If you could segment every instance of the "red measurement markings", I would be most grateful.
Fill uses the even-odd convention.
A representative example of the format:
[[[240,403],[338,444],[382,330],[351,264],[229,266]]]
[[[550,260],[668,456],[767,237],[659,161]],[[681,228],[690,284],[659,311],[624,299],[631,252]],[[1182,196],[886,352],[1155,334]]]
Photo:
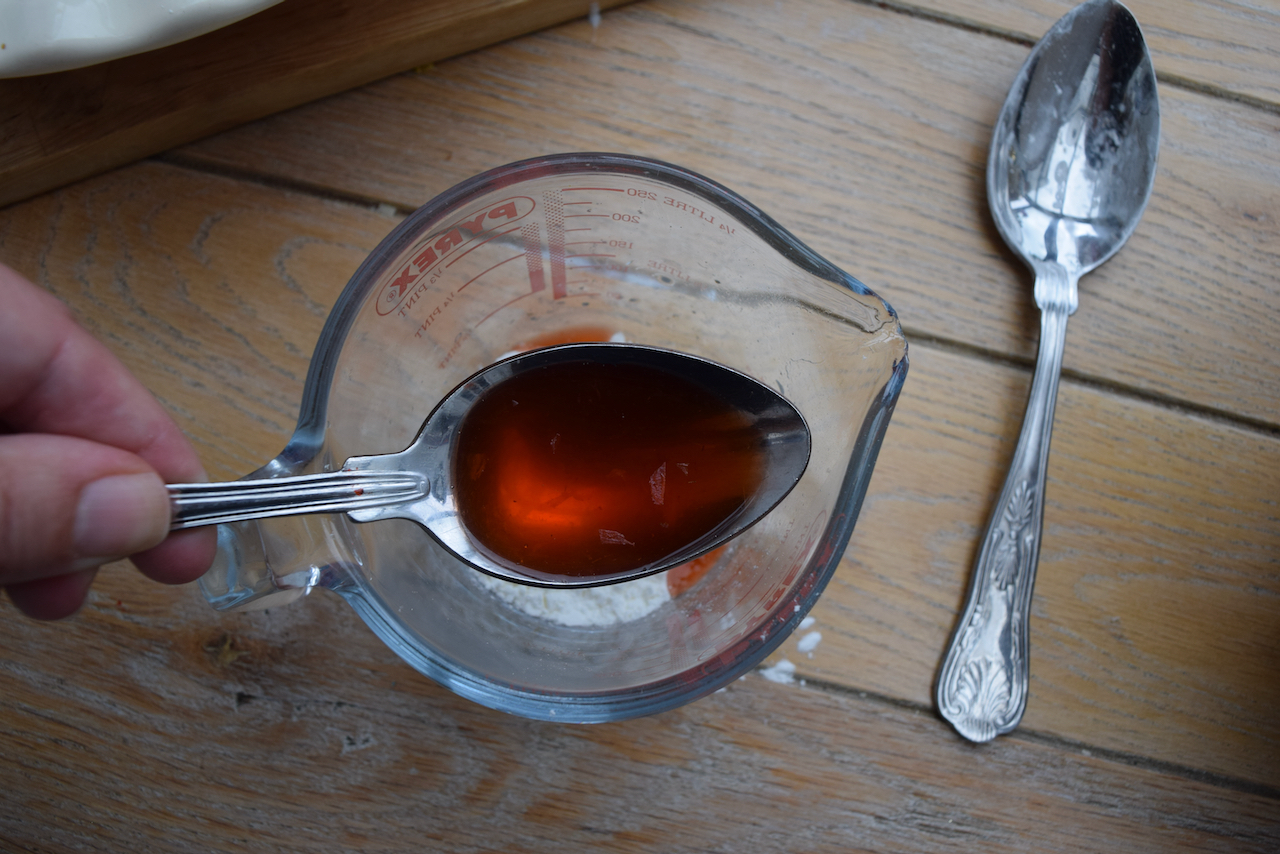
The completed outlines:
[[[613,254],[599,253],[580,253],[566,256],[567,262],[571,262],[569,266],[575,273],[593,269],[609,269],[611,265],[606,261],[595,263],[589,260],[584,263],[578,259],[609,259],[617,257]],[[586,280],[569,282],[567,284],[577,285],[588,284]],[[586,296],[586,294],[580,294],[576,296]]]
[[[501,232],[496,232],[488,237],[484,240],[469,248],[444,264],[445,267],[450,267],[472,252],[498,237],[505,236],[519,230],[520,226],[517,226]]]
[[[456,291],[451,293],[438,304],[425,318],[415,332],[415,337],[422,338],[427,331],[442,315],[445,309],[452,303],[456,296]]]
[[[530,282],[530,293],[536,293],[542,291],[545,287],[541,242],[541,231],[538,223],[529,223],[521,227],[521,231],[527,270]]]
[[[495,269],[508,263],[525,257],[523,252],[522,252],[497,263],[479,273],[457,288],[459,292],[475,282],[482,277]]]
[[[567,256],[567,260],[573,262],[569,265],[573,272],[580,272],[593,269],[608,269],[612,266],[602,259],[610,259],[617,256],[604,254],[580,254]],[[598,263],[592,259],[601,259]],[[618,265],[611,265],[615,267]]]
[[[563,212],[563,202],[560,191],[552,191],[544,194],[544,205],[547,228],[547,245],[550,262],[553,299],[562,299],[567,295],[564,254],[565,220]]]
[[[475,325],[477,327],[493,317],[500,312],[525,298],[532,296],[535,292],[532,291],[523,293],[508,301],[499,306],[479,320]]]

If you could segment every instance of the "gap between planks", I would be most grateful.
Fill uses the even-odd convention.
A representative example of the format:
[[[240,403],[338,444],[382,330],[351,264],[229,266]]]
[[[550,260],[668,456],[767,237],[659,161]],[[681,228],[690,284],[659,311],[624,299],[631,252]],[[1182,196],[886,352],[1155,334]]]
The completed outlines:
[[[1031,48],[1037,43],[1040,37],[1013,30],[1005,30],[963,17],[909,4],[884,0],[845,0],[851,3],[870,7],[956,28]],[[1180,75],[1157,71],[1157,83],[1236,103],[1275,115],[1280,115],[1280,104],[1246,94],[1234,92],[1224,87],[1188,78]]]
[[[1102,747],[1020,726],[1012,732],[997,738],[1039,745],[1069,753],[1112,762],[1145,771],[1186,780],[1244,794],[1280,801],[1280,787],[1207,771],[1138,754]],[[812,689],[819,692],[883,706],[928,715],[941,723],[945,723],[933,706],[881,693],[823,679],[804,676],[798,670],[789,686],[796,690]],[[762,665],[751,673],[757,676],[769,666]],[[984,745],[974,743],[973,750],[984,750]]]
[[[376,197],[347,192],[309,182],[214,163],[173,150],[156,155],[147,160],[194,172],[286,192],[295,193],[326,201],[349,205],[391,216],[402,218],[412,213],[412,209]],[[1258,419],[1164,395],[1127,384],[1102,379],[1064,367],[1060,378],[1065,382],[1155,406],[1172,413],[1202,419],[1218,425],[1237,428],[1268,437],[1280,437],[1280,426]],[[1021,358],[964,341],[943,337],[914,328],[907,322],[901,321],[909,345],[929,347],[941,351],[979,359],[1029,372],[1035,367],[1035,355]]]

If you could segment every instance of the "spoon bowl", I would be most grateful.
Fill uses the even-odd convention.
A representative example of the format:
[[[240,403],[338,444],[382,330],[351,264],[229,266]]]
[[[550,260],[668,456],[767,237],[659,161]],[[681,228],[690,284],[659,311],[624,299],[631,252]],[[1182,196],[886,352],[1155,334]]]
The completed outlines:
[[[1016,78],[994,128],[986,181],[991,211],[1002,237],[1035,273],[1035,300],[1041,311],[1041,341],[1026,415],[1010,469],[981,546],[965,606],[950,642],[935,689],[938,708],[964,738],[980,742],[1015,729],[1025,711],[1029,678],[1029,612],[1043,524],[1045,479],[1058,381],[1061,371],[1067,320],[1078,306],[1078,279],[1114,255],[1133,233],[1149,198],[1154,178],[1160,126],[1155,74],[1139,25],[1126,8],[1114,0],[1089,0],[1059,20],[1034,48]]]
[[[418,523],[450,552],[476,569],[499,578],[533,586],[575,588],[614,584],[652,575],[690,561],[726,543],[756,523],[793,489],[808,465],[812,442],[803,416],[784,397],[748,376],[707,359],[656,347],[617,343],[576,343],[543,348],[504,359],[472,375],[441,400],[423,424],[412,444],[397,454],[350,457],[337,472],[214,484],[177,484],[169,486],[174,508],[172,529],[316,512],[346,512],[354,522],[371,522],[400,518]],[[457,449],[468,415],[488,391],[520,375],[570,364],[637,368],[671,376],[706,392],[738,416],[732,430],[757,438],[760,479],[755,488],[713,526],[664,555],[606,572],[575,573],[543,571],[500,557],[469,529],[459,508],[459,478],[456,463]],[[623,535],[601,529],[601,538],[616,548],[635,547]],[[641,495],[641,501],[661,503],[661,498]],[[697,459],[679,465],[699,467]]]
[[[1059,21],[1039,43],[1018,74],[994,128],[986,176],[990,211],[1003,238],[1038,274],[1046,265],[1056,265],[1076,279],[1100,265],[1120,249],[1135,229],[1148,202],[1154,178],[1159,137],[1159,114],[1154,70],[1137,22],[1125,7],[1113,0],[1090,0]]]

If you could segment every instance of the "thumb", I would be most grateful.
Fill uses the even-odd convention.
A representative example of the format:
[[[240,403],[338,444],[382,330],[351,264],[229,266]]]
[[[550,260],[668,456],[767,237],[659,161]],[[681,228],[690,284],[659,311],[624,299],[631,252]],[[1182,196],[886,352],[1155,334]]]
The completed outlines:
[[[0,584],[8,586],[71,574],[82,574],[104,563],[154,547],[166,538],[169,526],[170,502],[163,480],[144,460],[128,451],[71,436],[22,434],[0,437]]]

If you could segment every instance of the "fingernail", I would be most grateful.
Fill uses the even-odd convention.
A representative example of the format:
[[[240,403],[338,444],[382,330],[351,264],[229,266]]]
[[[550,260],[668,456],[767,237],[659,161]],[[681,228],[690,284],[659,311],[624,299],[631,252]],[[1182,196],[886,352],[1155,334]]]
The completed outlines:
[[[112,559],[122,557],[156,546],[167,535],[169,520],[168,496],[158,475],[142,473],[104,477],[91,483],[82,490],[77,509],[73,538],[79,556]]]

